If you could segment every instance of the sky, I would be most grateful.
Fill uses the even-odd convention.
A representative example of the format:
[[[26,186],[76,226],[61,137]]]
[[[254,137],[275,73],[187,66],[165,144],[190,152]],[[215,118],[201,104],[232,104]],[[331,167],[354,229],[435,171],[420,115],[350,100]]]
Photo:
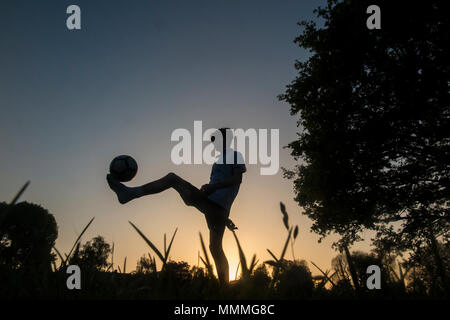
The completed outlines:
[[[194,120],[202,120],[204,129],[227,126],[233,128],[280,129],[280,166],[290,168],[296,164],[283,146],[296,139],[298,117],[290,115],[289,106],[276,98],[296,76],[294,61],[307,59],[309,53],[292,42],[301,33],[298,21],[316,19],[312,11],[325,1],[158,1],[48,0],[42,1],[2,0],[0,5],[0,149],[2,153],[0,171],[0,201],[9,201],[28,179],[32,182],[21,200],[40,204],[55,216],[59,229],[56,248],[67,253],[77,236],[93,216],[94,222],[83,237],[84,242],[99,234],[115,246],[115,262],[121,262],[127,257],[128,272],[133,270],[139,257],[151,250],[127,222],[132,221],[161,249],[165,232],[169,236],[178,228],[171,254],[172,259],[198,265],[199,231],[207,239],[208,231],[204,217],[192,207],[186,207],[176,192],[171,190],[121,205],[108,187],[105,179],[110,161],[118,154],[130,154],[138,161],[138,176],[127,185],[136,186],[174,172],[198,187],[208,182],[211,168],[207,165],[176,165],[171,162],[171,133],[178,128],[193,130]],[[300,231],[294,249],[294,257],[314,262],[325,269],[330,268],[331,259],[338,253],[330,247],[337,237],[333,235],[318,243],[319,237],[309,231],[311,223],[294,200],[293,182],[283,178],[281,170],[274,176],[260,176],[260,165],[247,165],[240,191],[233,205],[230,216],[239,228],[237,233],[245,253],[250,256],[255,252],[260,262],[270,259],[267,248],[279,255],[287,235],[279,208],[279,201],[285,202],[292,226],[298,225]],[[232,233],[227,231],[224,238],[224,248],[229,260],[232,279],[239,259]],[[81,30],[68,30],[66,9],[71,3],[81,7]],[[367,243],[352,248],[368,250]],[[310,265],[314,275],[318,272]]]

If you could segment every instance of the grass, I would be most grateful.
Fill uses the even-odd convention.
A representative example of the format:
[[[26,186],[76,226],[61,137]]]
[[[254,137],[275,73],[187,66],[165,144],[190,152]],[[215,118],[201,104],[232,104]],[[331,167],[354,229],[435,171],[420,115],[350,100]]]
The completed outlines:
[[[237,246],[239,255],[239,261],[238,268],[240,264],[242,271],[242,278],[246,280],[248,280],[253,272],[253,271],[256,266],[258,262],[256,259],[256,254],[254,254],[250,263],[251,264],[247,266],[247,262],[246,257],[243,251],[238,238],[234,230],[232,230],[233,235],[236,241]],[[236,273],[237,275],[237,270]]]
[[[60,252],[54,245],[53,248],[59,257],[61,261],[61,263],[58,269],[56,270],[61,270],[66,266],[68,261],[69,261],[71,256],[72,256],[73,252],[77,252],[79,250],[81,237],[82,237],[92,223],[94,221],[95,217],[93,217],[84,228],[75,241],[70,251],[69,250],[69,254],[65,254],[65,258],[64,259]]]
[[[320,286],[323,287],[325,286],[327,282],[329,282],[334,286],[336,286],[336,284],[331,280],[334,275],[337,272],[334,272],[330,277],[329,275],[329,271],[327,270],[326,272],[322,271],[323,270],[314,263],[315,262],[310,261],[312,265],[316,267],[323,275],[323,278],[316,278],[322,280]]]
[[[160,250],[150,241],[140,229],[131,222],[129,221],[130,224],[144,240],[158,257],[161,260],[162,264],[162,269],[163,271],[166,266],[167,262],[169,258],[169,254],[176,234],[178,229],[177,227],[176,230],[175,230],[172,237],[168,247],[166,249],[166,234],[164,234],[164,254],[162,254]],[[124,268],[125,270],[125,265]]]
[[[157,271],[155,258],[148,254],[146,273],[138,270],[127,274],[127,257],[124,258],[123,264],[114,269],[114,243],[112,244],[111,259],[104,269],[91,270],[83,277],[82,292],[68,291],[65,286],[66,274],[62,272],[72,257],[77,255],[80,249],[81,238],[94,221],[94,217],[88,222],[76,239],[69,252],[63,255],[54,245],[53,249],[61,262],[58,268],[54,260],[52,272],[46,276],[45,281],[40,281],[39,277],[30,282],[29,275],[19,270],[6,269],[0,263],[0,280],[2,284],[0,288],[0,297],[40,298],[95,298],[128,299],[132,298],[145,299],[253,299],[334,298],[355,298],[355,291],[360,296],[376,296],[376,292],[369,293],[363,292],[355,286],[346,286],[345,283],[359,283],[350,273],[356,274],[354,264],[347,269],[340,265],[342,271],[339,276],[337,268],[333,273],[329,270],[324,271],[312,261],[309,262],[322,274],[312,277],[305,261],[296,260],[292,253],[293,260],[287,260],[286,255],[290,243],[293,252],[294,243],[298,236],[298,227],[289,225],[289,216],[283,203],[279,203],[283,224],[287,231],[287,237],[278,258],[271,249],[266,249],[271,258],[260,265],[254,253],[249,264],[240,241],[235,231],[232,231],[239,254],[239,263],[236,270],[236,280],[232,286],[221,286],[214,274],[214,269],[201,233],[199,235],[202,254],[198,253],[198,260],[203,262],[204,268],[198,266],[190,267],[187,263],[170,260],[170,254],[178,228],[173,233],[168,243],[164,233],[163,250],[159,249],[136,225],[129,221],[130,225],[147,244],[162,263],[161,271]],[[398,274],[389,266],[385,267],[390,273],[389,280],[393,291],[383,291],[383,298],[395,294],[407,295],[405,287],[406,277],[411,267],[403,267],[398,263]],[[18,192],[9,205],[14,205],[29,185],[28,181]],[[348,260],[352,259],[348,247],[345,253]],[[396,283],[400,285],[401,291],[394,291]],[[325,287],[328,283],[332,284],[329,290]],[[36,287],[28,287],[31,282]],[[242,271],[238,279],[239,268]]]
[[[205,244],[203,240],[202,234],[199,232],[200,241],[202,250],[204,255],[204,259],[202,256],[199,256],[200,259],[205,266],[207,270],[207,274],[210,276],[212,276],[214,275],[213,268],[210,262],[209,256],[205,246]]]

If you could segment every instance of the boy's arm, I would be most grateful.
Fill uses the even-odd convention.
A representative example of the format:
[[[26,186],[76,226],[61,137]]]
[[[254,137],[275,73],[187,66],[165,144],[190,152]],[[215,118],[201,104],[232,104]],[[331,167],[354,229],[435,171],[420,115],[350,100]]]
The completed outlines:
[[[240,168],[233,168],[233,172],[231,177],[228,179],[218,183],[210,184],[206,184],[202,186],[200,190],[209,194],[219,189],[226,188],[235,185],[240,184],[242,181],[242,176],[243,170]]]

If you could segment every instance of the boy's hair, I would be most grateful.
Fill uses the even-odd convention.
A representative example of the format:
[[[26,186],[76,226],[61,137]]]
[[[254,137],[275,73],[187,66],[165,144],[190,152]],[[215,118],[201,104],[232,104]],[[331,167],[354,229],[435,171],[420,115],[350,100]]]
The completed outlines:
[[[229,127],[222,127],[224,128],[219,128],[218,131],[220,131],[222,135],[223,140],[225,141],[227,132],[228,132],[229,136],[230,134],[232,139],[232,132]]]
[[[222,136],[222,141],[226,144],[224,145],[229,145],[231,142],[233,138],[233,133],[230,129],[229,127],[223,127],[218,129]],[[213,135],[211,138],[212,143],[215,139],[215,138]],[[228,138],[227,136],[228,133]]]

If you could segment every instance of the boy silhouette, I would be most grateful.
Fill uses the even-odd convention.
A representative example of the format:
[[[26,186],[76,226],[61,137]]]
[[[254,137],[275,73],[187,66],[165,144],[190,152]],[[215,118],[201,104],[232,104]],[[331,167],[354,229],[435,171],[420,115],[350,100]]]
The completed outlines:
[[[237,229],[233,222],[228,218],[232,204],[239,190],[240,185],[242,181],[242,175],[246,170],[242,155],[238,152],[230,148],[233,135],[229,128],[221,128],[210,137],[214,147],[219,153],[217,161],[213,164],[209,183],[204,185],[199,189],[177,175],[171,172],[162,178],[148,183],[139,187],[128,187],[121,183],[112,174],[107,174],[107,180],[110,187],[117,195],[119,202],[123,204],[140,197],[162,192],[162,191],[172,188],[176,190],[184,201],[186,205],[195,207],[204,214],[210,231],[210,243],[209,247],[215,263],[219,279],[221,283],[228,283],[229,279],[229,267],[228,262],[223,250],[222,243],[225,227],[227,227],[231,230]]]

